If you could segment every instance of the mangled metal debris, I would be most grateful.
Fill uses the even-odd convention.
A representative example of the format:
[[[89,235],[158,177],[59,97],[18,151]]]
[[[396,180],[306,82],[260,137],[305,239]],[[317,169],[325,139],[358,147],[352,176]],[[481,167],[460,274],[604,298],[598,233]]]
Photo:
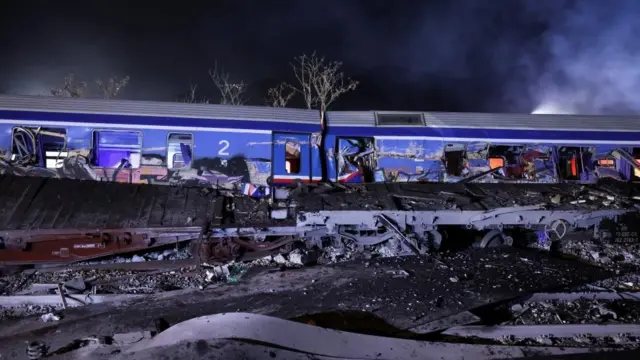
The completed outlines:
[[[406,183],[342,186],[324,185],[300,187],[287,193],[283,188],[278,192],[280,198],[260,199],[195,188],[91,182],[65,179],[21,178],[13,182],[7,176],[4,202],[13,209],[0,215],[0,264],[25,264],[80,261],[191,241],[199,261],[226,263],[231,260],[253,260],[263,257],[290,253],[299,242],[307,249],[356,247],[361,251],[374,250],[388,255],[423,254],[431,247],[438,247],[451,227],[476,233],[487,238],[479,242],[480,246],[491,246],[495,243],[511,244],[513,230],[524,230],[532,235],[555,241],[578,229],[588,229],[601,238],[614,229],[603,220],[620,216],[638,208],[637,189],[618,182],[584,186],[568,184],[534,184]],[[45,201],[48,197],[67,192],[83,194],[61,199],[53,206]],[[294,253],[289,262],[306,263],[304,256]],[[130,261],[138,262],[150,260],[142,256],[133,256]],[[84,194],[95,194],[98,198],[86,198]],[[164,260],[164,253],[154,260]],[[20,198],[10,194],[26,194]],[[635,230],[623,232],[630,236]]]

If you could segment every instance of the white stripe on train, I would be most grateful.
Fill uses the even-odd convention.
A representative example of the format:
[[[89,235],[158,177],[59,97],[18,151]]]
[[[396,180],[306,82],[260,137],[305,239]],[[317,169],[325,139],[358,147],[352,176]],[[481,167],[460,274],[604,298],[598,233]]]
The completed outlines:
[[[52,121],[22,120],[12,120],[0,119],[0,124],[20,124],[38,126],[64,127],[69,126],[110,129],[149,129],[190,132],[198,131],[211,132],[243,133],[260,134],[271,134],[272,130],[260,130],[229,128],[195,127],[128,124],[88,123]],[[415,140],[438,141],[454,143],[457,142],[465,142],[515,144],[549,144],[570,145],[574,144],[579,145],[621,145],[640,146],[640,140],[636,141],[602,140],[580,140],[570,139],[556,140],[534,139],[514,139],[480,138],[438,137],[424,136],[374,136],[373,137],[378,140]],[[329,134],[339,136],[341,134]]]

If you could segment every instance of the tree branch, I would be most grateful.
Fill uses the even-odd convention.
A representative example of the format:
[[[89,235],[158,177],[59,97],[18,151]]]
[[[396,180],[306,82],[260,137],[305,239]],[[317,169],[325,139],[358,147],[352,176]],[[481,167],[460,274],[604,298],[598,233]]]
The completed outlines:
[[[327,62],[324,57],[318,57],[315,52],[310,55],[304,55],[294,58],[294,63],[291,63],[294,73],[298,82],[298,87],[291,87],[298,93],[302,95],[308,109],[315,107],[323,112],[344,93],[357,89],[358,82],[348,78],[345,80],[344,75],[340,70],[342,63],[337,61],[331,62]]]
[[[180,102],[191,103],[201,103],[208,104],[209,100],[204,97],[200,100],[196,100],[196,92],[198,85],[196,84],[191,84],[190,82],[190,88],[186,95],[181,99],[177,100]]]
[[[285,107],[296,93],[296,91],[294,87],[282,81],[278,86],[268,89],[267,99],[266,100],[268,105],[275,107]]]
[[[119,92],[127,85],[130,79],[129,75],[124,77],[125,78],[119,79],[114,77],[110,78],[107,82],[104,82],[100,79],[96,80],[96,83],[101,91],[104,99],[110,99],[116,97]]]
[[[244,82],[236,83],[229,82],[229,74],[224,72],[223,68],[218,69],[217,63],[215,63],[214,68],[209,70],[209,75],[221,94],[220,104],[235,105],[242,105],[245,103],[244,94],[246,90],[246,85]]]
[[[58,97],[67,97],[78,98],[83,97],[87,86],[86,82],[75,82],[74,78],[74,74],[68,74],[64,79],[64,83],[62,87],[56,88],[51,90],[51,95]]]

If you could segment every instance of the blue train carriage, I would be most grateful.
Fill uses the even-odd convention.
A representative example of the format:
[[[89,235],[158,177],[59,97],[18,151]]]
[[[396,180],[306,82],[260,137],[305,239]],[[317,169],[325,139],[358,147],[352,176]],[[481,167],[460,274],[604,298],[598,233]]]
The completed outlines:
[[[268,184],[286,184],[295,181],[309,182],[321,179],[320,153],[318,148],[321,126],[319,113],[311,110],[242,106],[57,98],[0,96],[0,147],[3,171],[21,175],[75,178],[89,180],[138,183],[174,184],[232,187],[241,186],[250,196]]]
[[[625,181],[640,181],[638,162],[640,158],[640,118],[636,117],[461,113],[362,112],[327,112],[328,129],[325,150],[329,154],[328,165],[329,178],[335,181],[350,183],[369,182],[456,182],[471,176],[488,173],[475,180],[481,182],[594,182],[600,177],[611,177]]]

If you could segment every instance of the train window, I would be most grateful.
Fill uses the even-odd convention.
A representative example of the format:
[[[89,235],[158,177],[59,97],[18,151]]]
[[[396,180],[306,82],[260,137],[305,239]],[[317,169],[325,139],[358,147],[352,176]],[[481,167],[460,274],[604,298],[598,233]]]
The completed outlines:
[[[489,148],[487,157],[491,169],[503,167],[503,175],[511,179],[522,179],[525,175],[525,170],[523,164],[521,164],[520,157],[524,151],[524,147],[519,145],[491,145]]]
[[[185,133],[169,133],[167,140],[167,167],[170,169],[190,168],[192,164],[194,143],[193,134]]]
[[[424,122],[423,117],[421,113],[401,114],[384,114],[376,113],[377,126],[424,126]]]
[[[285,144],[285,169],[287,173],[292,174],[296,174],[300,173],[301,167],[301,163],[300,144],[296,141],[291,140],[287,140]]]
[[[578,147],[558,147],[558,166],[559,174],[563,180],[579,180],[583,171],[582,148]]]
[[[447,175],[454,176],[462,176],[463,171],[465,166],[465,157],[466,157],[464,145],[458,144],[447,144],[444,149],[444,163],[446,169]]]
[[[142,133],[139,131],[99,130],[93,131],[93,150],[92,163],[96,166],[106,168],[124,168],[126,169],[139,168],[142,150]]]
[[[12,130],[11,160],[16,163],[23,165],[31,165],[49,168],[61,168],[64,164],[64,160],[68,155],[66,140],[66,129],[62,128],[30,127],[14,127]]]

